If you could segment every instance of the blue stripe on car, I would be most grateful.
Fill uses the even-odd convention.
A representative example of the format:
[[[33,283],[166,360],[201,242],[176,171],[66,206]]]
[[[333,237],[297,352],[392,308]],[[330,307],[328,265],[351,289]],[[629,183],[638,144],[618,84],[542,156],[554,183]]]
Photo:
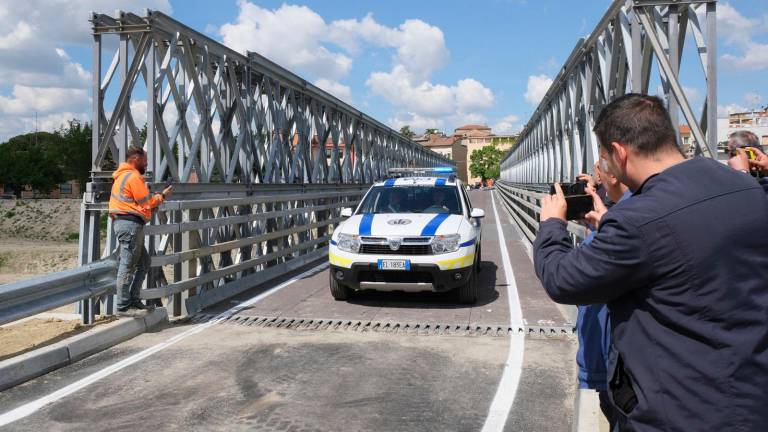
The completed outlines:
[[[460,244],[459,247],[465,247],[473,245],[476,241],[476,238],[474,238],[472,239]]]
[[[396,179],[389,179],[385,181],[384,186],[387,187],[391,187],[395,185],[395,183]]]
[[[330,244],[336,246],[337,244],[337,242],[332,239],[330,240]]]
[[[443,221],[447,219],[451,215],[448,213],[440,213],[435,215],[435,217],[428,222],[428,223],[423,229],[420,236],[431,236],[435,235],[436,231]]]
[[[435,184],[435,186],[444,186],[446,183],[446,179],[445,179],[439,178],[441,179],[436,179]]]
[[[359,234],[368,236],[371,235],[371,228],[373,220],[374,214],[366,213],[361,219],[359,229]]]

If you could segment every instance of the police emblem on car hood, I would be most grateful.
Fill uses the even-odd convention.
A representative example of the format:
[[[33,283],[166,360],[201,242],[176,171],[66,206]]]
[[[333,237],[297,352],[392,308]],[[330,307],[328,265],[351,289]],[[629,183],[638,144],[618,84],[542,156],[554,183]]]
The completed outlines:
[[[409,219],[394,219],[387,221],[387,224],[392,225],[406,225],[411,223],[411,220]]]
[[[390,249],[394,251],[398,250],[401,245],[402,241],[402,239],[397,238],[399,239],[388,239],[388,244]]]

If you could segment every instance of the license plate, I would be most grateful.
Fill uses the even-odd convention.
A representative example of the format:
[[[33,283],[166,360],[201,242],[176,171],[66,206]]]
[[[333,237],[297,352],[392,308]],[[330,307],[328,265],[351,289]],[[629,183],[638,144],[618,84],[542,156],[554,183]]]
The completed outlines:
[[[410,260],[392,260],[378,259],[378,270],[410,270]]]

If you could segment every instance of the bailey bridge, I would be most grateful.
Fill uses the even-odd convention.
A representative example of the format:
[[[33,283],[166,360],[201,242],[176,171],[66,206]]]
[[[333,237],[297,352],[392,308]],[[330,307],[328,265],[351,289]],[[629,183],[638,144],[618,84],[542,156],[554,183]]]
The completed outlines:
[[[148,155],[147,181],[154,191],[172,183],[174,194],[159,208],[145,232],[152,265],[141,298],[164,306],[141,318],[121,318],[78,337],[0,362],[0,428],[11,430],[105,429],[323,431],[370,430],[513,430],[564,431],[588,427],[597,409],[576,390],[574,309],[550,302],[533,271],[530,248],[538,227],[539,200],[550,182],[573,181],[580,172],[588,172],[598,156],[593,124],[603,105],[627,92],[654,93],[656,82],[676,124],[687,123],[698,146],[694,153],[712,157],[716,152],[716,2],[705,0],[616,0],[590,34],[578,42],[502,165],[496,188],[469,192],[473,206],[485,209],[477,304],[459,304],[451,294],[360,293],[345,303],[332,300],[328,284],[328,245],[333,228],[342,221],[341,208],[356,206],[372,182],[384,178],[389,168],[451,166],[453,162],[427,149],[257,53],[239,53],[160,12],[93,14],[93,171],[82,204],[78,268],[0,287],[0,325],[76,302],[84,324],[115,313],[116,240],[109,221],[104,239],[100,227],[109,198],[113,171],[131,144],[143,146]],[[703,106],[696,111],[678,73],[685,44],[694,44]],[[147,103],[146,132],[135,121],[139,104]],[[571,221],[568,227],[576,243],[584,236],[584,227]]]

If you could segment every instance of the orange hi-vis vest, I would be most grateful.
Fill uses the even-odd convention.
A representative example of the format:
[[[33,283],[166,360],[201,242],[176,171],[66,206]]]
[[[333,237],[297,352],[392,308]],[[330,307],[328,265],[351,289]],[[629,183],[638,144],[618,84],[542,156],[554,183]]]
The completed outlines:
[[[111,191],[111,195],[109,203],[109,212],[111,216],[124,215],[132,215],[140,217],[146,222],[150,221],[153,209],[164,201],[162,194],[151,194],[142,175],[134,167],[127,163],[121,163],[117,170],[112,174],[114,181]]]

